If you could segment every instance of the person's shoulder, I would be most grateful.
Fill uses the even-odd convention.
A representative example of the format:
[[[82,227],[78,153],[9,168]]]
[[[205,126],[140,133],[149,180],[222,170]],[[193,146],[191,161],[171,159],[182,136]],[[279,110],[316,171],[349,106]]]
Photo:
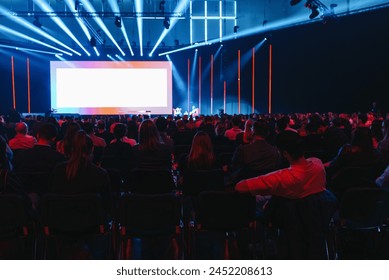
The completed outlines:
[[[323,165],[323,163],[321,159],[314,157],[309,157],[311,158],[307,158],[307,161],[311,162],[318,165]]]

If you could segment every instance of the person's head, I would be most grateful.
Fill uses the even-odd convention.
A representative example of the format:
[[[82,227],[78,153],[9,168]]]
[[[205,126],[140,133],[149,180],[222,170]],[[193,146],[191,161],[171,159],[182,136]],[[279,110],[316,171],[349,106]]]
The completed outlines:
[[[158,131],[156,126],[152,120],[148,119],[143,121],[139,127],[139,148],[142,150],[153,150],[157,149],[158,145],[162,142]]]
[[[214,163],[215,159],[212,142],[210,137],[207,132],[202,131],[198,131],[193,138],[192,143],[191,149],[188,158],[188,166],[198,169],[208,169],[212,167]]]
[[[115,139],[120,140],[126,135],[127,131],[127,126],[125,124],[121,123],[118,123],[114,126],[113,131],[113,132]]]
[[[241,122],[241,120],[239,116],[235,116],[231,119],[231,123],[233,127],[239,127]]]
[[[81,129],[80,125],[76,122],[70,122],[67,127],[66,130],[64,138],[64,152],[65,156],[69,157],[71,153],[72,149],[73,141],[75,134]]]
[[[58,131],[54,124],[50,123],[42,123],[44,124],[40,125],[37,135],[38,142],[41,143],[52,143],[54,142],[56,137],[57,137]]]
[[[90,122],[86,122],[84,123],[83,124],[83,130],[89,135],[94,133],[94,125]]]
[[[97,126],[98,130],[102,131],[105,130],[106,126],[105,121],[101,120],[100,119],[97,123]]]
[[[68,180],[72,180],[76,176],[78,172],[81,167],[86,165],[91,159],[93,151],[93,143],[92,141],[85,131],[81,130],[76,132],[73,138],[72,147],[72,151],[68,162],[66,168],[66,175]]]
[[[377,119],[376,119],[372,121],[371,127],[371,131],[372,135],[377,141],[381,141],[383,138],[384,137],[382,129],[382,121]]]
[[[279,119],[277,121],[277,125],[278,131],[282,131],[286,129],[288,127],[289,127],[290,120],[289,116],[285,115],[286,116],[283,116]]]
[[[304,151],[303,146],[303,142],[301,136],[297,133],[293,131],[286,130],[279,133],[276,140],[276,145],[284,157],[285,157],[289,160],[297,160],[303,157]]]
[[[212,117],[210,116],[205,116],[204,119],[204,123],[207,124],[212,124]]]
[[[358,125],[363,125],[368,121],[368,117],[366,113],[359,113],[358,116],[358,121],[359,119]]]
[[[310,116],[309,115],[308,123],[306,127],[307,131],[312,134],[318,132],[320,127],[323,125],[323,121],[319,114],[314,114]]]
[[[358,127],[353,131],[352,135],[351,146],[358,147],[362,150],[372,150],[373,148],[372,134],[369,128],[365,127]]]
[[[167,122],[166,118],[160,116],[156,119],[155,124],[159,132],[165,132],[167,128]]]
[[[20,122],[15,125],[15,130],[17,134],[19,134],[26,135],[28,131],[28,125],[24,122]]]
[[[254,131],[254,135],[257,136],[264,138],[266,138],[269,134],[270,131],[269,126],[266,121],[267,120],[261,119],[255,122],[254,121],[253,127]]]

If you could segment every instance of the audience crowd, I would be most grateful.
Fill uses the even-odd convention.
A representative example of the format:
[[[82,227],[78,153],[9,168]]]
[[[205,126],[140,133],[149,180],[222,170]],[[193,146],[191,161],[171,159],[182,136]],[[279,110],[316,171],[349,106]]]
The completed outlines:
[[[33,209],[39,208],[39,198],[46,193],[74,194],[93,192],[99,193],[104,199],[107,212],[113,211],[115,194],[132,191],[132,173],[134,169],[169,172],[174,182],[173,190],[186,194],[185,183],[189,181],[186,177],[193,171],[217,171],[223,173],[223,181],[218,188],[256,195],[261,208],[273,196],[297,199],[327,190],[333,192],[339,201],[348,189],[359,186],[377,188],[389,188],[389,121],[377,113],[369,112],[352,114],[320,113],[273,114],[191,116],[153,116],[144,115],[122,116],[61,116],[57,118],[50,116],[3,117],[0,123],[0,194],[17,193],[25,196]],[[354,184],[346,184],[342,174],[353,177]],[[142,193],[157,192],[144,189]]]

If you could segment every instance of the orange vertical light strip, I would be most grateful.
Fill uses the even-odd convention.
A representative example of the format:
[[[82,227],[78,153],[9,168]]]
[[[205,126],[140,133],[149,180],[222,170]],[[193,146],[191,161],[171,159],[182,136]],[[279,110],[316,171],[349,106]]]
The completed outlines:
[[[210,86],[210,96],[211,100],[209,101],[211,101],[210,106],[211,106],[210,108],[211,116],[213,113],[213,86],[214,70],[214,57],[215,56],[211,55],[211,75],[210,79],[211,77]]]
[[[200,55],[199,60],[199,72],[198,70],[199,74],[199,103],[198,107],[199,111],[199,114],[201,114],[201,106],[202,84],[202,58]]]
[[[30,79],[30,60],[31,59],[27,58],[27,92],[28,113],[31,113],[31,96]]]
[[[238,114],[240,114],[241,104],[240,106],[241,98],[241,90],[240,77],[241,79],[240,65],[241,61],[240,60],[241,52],[242,51],[238,50]]]
[[[225,80],[224,83],[224,105],[223,110],[224,108],[224,113],[226,113],[226,97],[227,85]]]
[[[255,110],[255,50],[256,49],[252,48],[252,114],[254,114]]]
[[[190,59],[188,59],[188,85],[187,100],[187,111],[189,115],[190,110],[191,112],[190,107]]]
[[[13,108],[16,109],[16,97],[15,80],[15,75],[14,60],[14,56],[11,56],[11,69],[12,85],[12,92],[13,104]]]
[[[268,98],[268,113],[271,114],[272,112],[272,44],[270,44],[269,47],[269,75]]]

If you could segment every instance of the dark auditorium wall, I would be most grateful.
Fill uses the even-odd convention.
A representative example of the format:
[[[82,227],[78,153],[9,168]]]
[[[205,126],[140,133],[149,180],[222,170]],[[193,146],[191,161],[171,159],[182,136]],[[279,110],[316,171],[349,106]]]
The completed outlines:
[[[274,111],[281,112],[332,111],[337,112],[344,111],[349,112],[369,110],[373,101],[377,101],[382,111],[389,112],[388,96],[389,90],[389,40],[388,36],[389,26],[388,9],[383,9],[362,14],[338,18],[335,22],[311,24],[276,32],[273,37],[274,70],[273,77],[273,89]]]
[[[269,44],[272,44],[273,50],[272,113],[306,112],[365,112],[371,109],[372,102],[376,101],[382,112],[389,112],[389,16],[389,8],[341,17],[324,24],[322,20],[311,24],[296,26],[263,34],[223,42],[224,46],[222,54],[215,62],[214,93],[214,106],[213,113],[217,113],[218,109],[223,107],[223,80],[227,81],[227,113],[237,113],[237,51],[241,49],[241,57],[266,36],[269,40],[256,52],[255,79],[255,108],[257,112],[266,113],[268,109],[268,90]],[[245,65],[241,65],[241,113],[251,113],[251,60]],[[210,61],[209,56],[215,53],[217,45],[199,49],[199,53],[203,59],[203,69]],[[206,111],[210,107],[203,102],[209,102],[209,77],[203,77],[202,106]],[[174,63],[193,58],[193,49],[184,53],[171,55]],[[181,104],[186,102],[186,88],[182,89],[175,88],[175,98]],[[187,74],[186,63],[177,66],[185,79]],[[198,88],[193,88],[190,94],[197,95]],[[196,103],[197,99],[194,95],[191,103]]]
[[[213,113],[218,113],[218,109],[223,108],[223,81],[227,81],[227,113],[237,113],[237,51],[241,50],[241,57],[266,36],[270,39],[257,51],[255,68],[256,112],[267,113],[268,87],[269,43],[273,45],[273,97],[272,108],[274,113],[305,112],[345,112],[368,111],[373,101],[377,101],[379,106],[383,112],[389,112],[389,8],[342,17],[338,17],[336,21],[325,24],[321,21],[310,24],[296,26],[281,30],[274,31],[270,34],[258,34],[254,36],[223,42],[224,46],[221,55],[215,60],[214,73],[214,102]],[[0,50],[0,73],[1,93],[0,112],[5,113],[12,104],[11,69],[10,56],[15,55],[15,64],[17,100],[17,109],[21,112],[26,112],[27,108],[26,61],[27,55],[22,53]],[[31,61],[31,100],[32,111],[42,113],[50,110],[50,95],[49,56],[28,55]],[[173,107],[180,106],[186,110],[187,102],[187,63],[188,57],[192,62],[194,49],[173,54],[171,58],[177,70],[172,75],[179,75],[183,84],[173,80]],[[218,44],[199,48],[198,55],[202,57],[203,72],[202,89],[202,113],[210,113],[210,82],[206,72],[210,62],[210,56],[216,52]],[[251,113],[251,60],[241,68],[241,113]],[[198,69],[196,68],[191,90],[191,105],[198,105]]]
[[[15,85],[16,99],[16,107],[19,112],[26,113],[28,107],[27,90],[27,58],[30,58],[30,76],[31,108],[31,112],[40,113],[45,113],[50,110],[50,83],[49,60],[49,56],[39,55],[31,53],[28,54],[18,51],[13,52],[9,51],[0,51],[0,93],[1,97],[0,108],[0,113],[7,113],[13,104],[12,95],[12,68],[11,57],[14,56]]]

